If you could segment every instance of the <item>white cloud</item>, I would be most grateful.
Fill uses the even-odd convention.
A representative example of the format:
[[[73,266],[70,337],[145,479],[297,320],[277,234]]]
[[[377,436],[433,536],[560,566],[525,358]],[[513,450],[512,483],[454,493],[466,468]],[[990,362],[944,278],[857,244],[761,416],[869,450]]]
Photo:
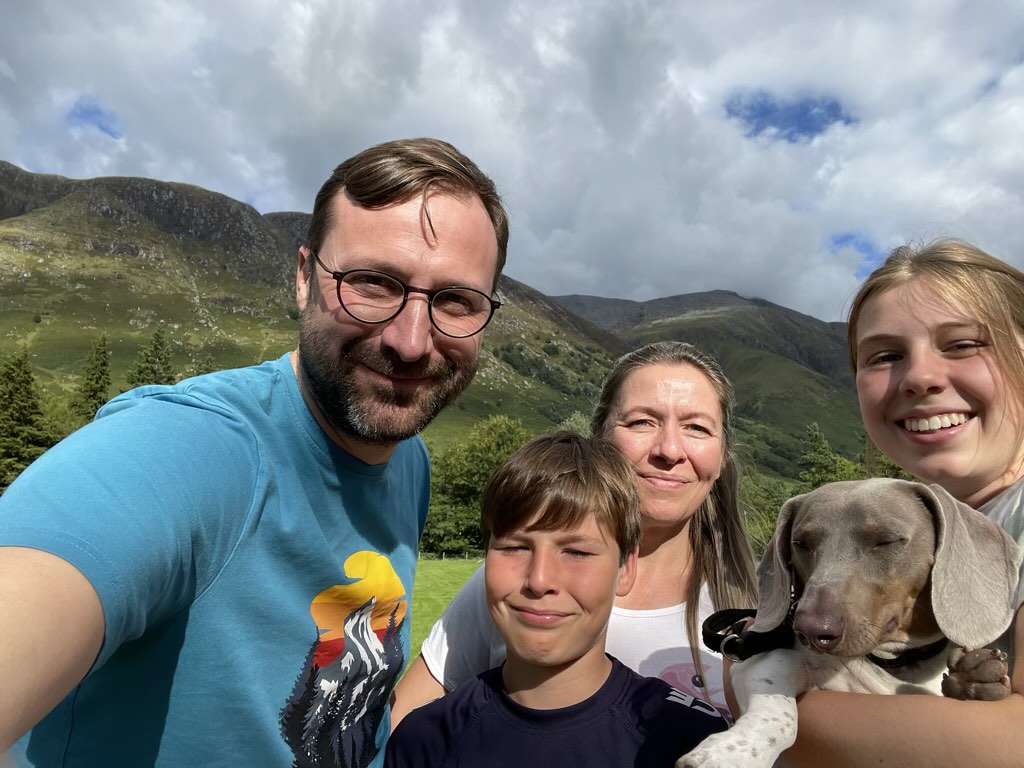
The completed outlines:
[[[638,299],[722,288],[776,302],[827,319],[838,319],[856,286],[864,255],[853,247],[834,247],[833,237],[846,233],[883,251],[903,240],[949,234],[967,238],[1018,265],[1024,265],[1024,145],[1018,140],[1024,112],[1024,8],[1011,0],[850,4],[836,0],[684,4],[663,0],[477,3],[472,0],[317,0],[281,2],[154,0],[92,4],[53,0],[46,3],[8,3],[0,33],[0,157],[35,170],[75,176],[134,174],[198,184],[251,202],[261,210],[309,210],[317,187],[339,161],[371,143],[402,136],[437,135],[458,145],[497,180],[513,216],[508,274],[550,294],[589,293]],[[736,94],[760,92],[781,103],[833,102],[854,120],[795,143],[753,135],[724,109]],[[119,138],[67,124],[67,110],[80,99],[99,105],[117,119]]]

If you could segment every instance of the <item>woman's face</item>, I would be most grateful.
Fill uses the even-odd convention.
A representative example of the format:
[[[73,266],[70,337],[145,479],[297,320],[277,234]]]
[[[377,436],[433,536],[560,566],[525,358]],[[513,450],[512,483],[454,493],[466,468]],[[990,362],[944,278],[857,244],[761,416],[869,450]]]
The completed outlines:
[[[717,393],[705,375],[693,366],[686,364],[651,364],[635,370],[625,380],[610,414],[606,434],[625,452],[637,474],[645,531],[653,526],[682,527],[700,506],[720,474],[723,458],[723,419]]]
[[[863,306],[856,331],[857,357],[856,383],[861,412],[867,433],[875,445],[906,471],[923,481],[940,484],[956,498],[976,507],[1013,483],[1022,474],[1022,438],[1020,416],[1009,409],[1004,384],[985,328],[960,307],[950,304],[936,287],[918,279],[870,297]]]

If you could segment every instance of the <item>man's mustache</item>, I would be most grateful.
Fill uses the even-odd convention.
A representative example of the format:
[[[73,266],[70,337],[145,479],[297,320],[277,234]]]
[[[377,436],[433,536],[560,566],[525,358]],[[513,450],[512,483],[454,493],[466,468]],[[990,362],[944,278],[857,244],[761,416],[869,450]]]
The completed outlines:
[[[427,359],[413,362],[406,362],[397,357],[397,354],[388,350],[382,350],[367,339],[353,339],[342,348],[342,355],[350,362],[358,362],[384,375],[402,378],[433,378],[451,376],[455,371],[456,367],[449,359],[443,358],[436,360]]]

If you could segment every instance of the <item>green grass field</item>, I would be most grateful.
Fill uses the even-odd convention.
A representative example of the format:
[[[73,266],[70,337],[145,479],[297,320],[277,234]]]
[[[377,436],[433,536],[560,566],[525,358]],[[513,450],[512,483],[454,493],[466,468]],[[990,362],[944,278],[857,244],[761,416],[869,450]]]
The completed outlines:
[[[427,559],[419,559],[413,595],[411,639],[411,656],[414,660],[419,654],[420,646],[434,623],[462,585],[483,561],[477,558],[463,559],[454,558],[445,560]]]

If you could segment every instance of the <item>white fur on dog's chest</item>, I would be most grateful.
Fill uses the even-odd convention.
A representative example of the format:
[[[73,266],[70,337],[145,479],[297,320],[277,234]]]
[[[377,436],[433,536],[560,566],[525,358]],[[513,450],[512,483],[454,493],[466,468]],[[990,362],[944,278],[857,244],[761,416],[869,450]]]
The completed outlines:
[[[676,764],[682,768],[770,768],[782,752],[795,742],[797,727],[796,696],[808,690],[819,689],[863,693],[890,694],[939,694],[944,660],[941,656],[910,669],[912,682],[899,679],[866,658],[842,658],[795,648],[769,651],[730,666],[730,677],[741,716],[730,731],[712,735]]]
[[[798,693],[809,690],[820,689],[849,692],[884,694],[916,694],[941,695],[941,685],[942,673],[945,668],[944,655],[938,656],[927,663],[918,665],[910,669],[902,670],[899,678],[864,657],[842,658],[825,654],[819,654],[798,650],[803,656],[801,670],[803,679],[798,682]],[[733,669],[738,672],[741,664]]]

